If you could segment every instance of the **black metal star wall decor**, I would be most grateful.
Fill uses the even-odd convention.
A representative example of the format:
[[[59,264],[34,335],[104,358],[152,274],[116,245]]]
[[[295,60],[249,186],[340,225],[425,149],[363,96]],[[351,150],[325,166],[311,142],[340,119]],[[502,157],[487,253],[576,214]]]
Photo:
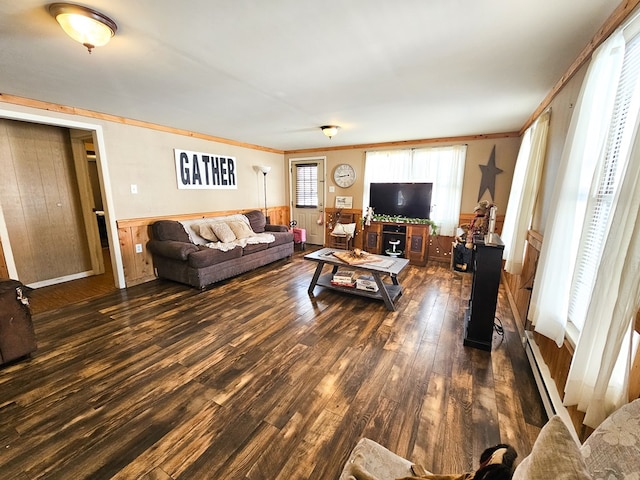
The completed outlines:
[[[482,172],[482,177],[478,197],[478,202],[486,190],[488,190],[492,201],[495,200],[495,190],[496,176],[504,171],[496,167],[495,160],[495,145],[494,145],[489,159],[487,165],[478,165]]]

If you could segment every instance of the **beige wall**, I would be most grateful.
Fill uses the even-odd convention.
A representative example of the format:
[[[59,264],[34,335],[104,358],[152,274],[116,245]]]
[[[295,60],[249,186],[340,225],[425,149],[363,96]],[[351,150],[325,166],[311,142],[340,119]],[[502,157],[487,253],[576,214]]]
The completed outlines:
[[[264,207],[263,174],[255,171],[253,166],[268,165],[273,168],[267,176],[268,206],[286,205],[285,172],[281,154],[273,153],[142,128],[107,122],[104,126],[104,134],[115,209],[117,219],[124,219],[199,212],[254,208]],[[238,185],[237,190],[178,190],[174,158],[174,148],[236,157]],[[131,194],[131,184],[137,185],[138,194]]]
[[[571,119],[588,66],[584,65],[562,89],[552,101],[550,105],[551,111],[546,157],[544,164],[538,200],[535,209],[532,224],[533,229],[543,234],[546,221],[552,208],[551,197],[558,171],[565,142]]]
[[[504,214],[509,195],[515,163],[520,143],[520,137],[505,137],[494,139],[486,139],[458,142],[444,142],[429,144],[405,145],[401,148],[423,148],[427,146],[440,146],[464,143],[468,145],[464,177],[461,213],[472,213],[474,207],[478,201],[478,196],[481,179],[481,170],[478,165],[487,165],[493,146],[496,145],[496,166],[504,171],[496,176],[495,200],[499,214]],[[362,209],[363,182],[366,148],[333,150],[303,153],[285,155],[285,160],[315,156],[326,156],[326,207],[334,207],[336,196],[353,196],[353,202],[354,208]],[[338,187],[333,181],[333,171],[337,165],[343,163],[349,163],[355,168],[357,177],[356,184],[349,188],[345,189]],[[400,147],[384,147],[376,150],[392,150]],[[335,186],[335,193],[329,193],[329,186]],[[487,191],[480,200],[490,199]]]
[[[0,110],[35,115],[60,121],[79,122],[102,127],[104,135],[104,148],[99,153],[102,163],[106,157],[108,181],[113,201],[111,217],[116,220],[175,214],[234,209],[259,208],[264,205],[263,174],[254,172],[253,165],[270,165],[272,169],[267,178],[268,206],[286,204],[285,169],[282,154],[274,153],[129,125],[15,105],[0,103]],[[178,190],[173,148],[232,156],[236,157],[238,172],[238,190]],[[138,194],[131,194],[131,184],[138,185]],[[96,144],[96,149],[100,150],[100,145]]]

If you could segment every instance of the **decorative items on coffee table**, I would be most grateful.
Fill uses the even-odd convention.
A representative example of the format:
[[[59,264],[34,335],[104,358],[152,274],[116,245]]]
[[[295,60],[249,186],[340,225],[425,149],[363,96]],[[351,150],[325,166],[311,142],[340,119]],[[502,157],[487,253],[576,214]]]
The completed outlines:
[[[350,265],[354,265],[374,262],[378,262],[382,260],[375,255],[369,253],[357,248],[346,251],[342,251],[338,250],[333,252],[333,256]]]

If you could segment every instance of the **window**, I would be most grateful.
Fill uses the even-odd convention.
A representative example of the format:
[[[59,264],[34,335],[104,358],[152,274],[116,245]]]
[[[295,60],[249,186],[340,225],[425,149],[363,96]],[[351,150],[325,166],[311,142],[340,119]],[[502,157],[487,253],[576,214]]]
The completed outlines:
[[[636,16],[616,31],[594,52],[573,113],[551,201],[554,208],[547,220],[528,316],[537,332],[554,340],[560,347],[566,338],[574,342],[575,347],[564,390],[563,404],[585,412],[584,424],[594,428],[612,411],[628,400],[627,380],[637,340],[630,332],[640,305],[640,247],[636,229],[640,221],[640,147],[638,135],[640,104],[640,40],[636,36],[640,29],[640,16]]]
[[[578,209],[586,212],[577,253],[569,300],[568,320],[575,331],[582,331],[598,269],[602,256],[604,244],[610,225],[610,219],[621,180],[624,173],[632,142],[639,108],[640,50],[640,37],[636,36],[633,40],[627,43],[620,78],[617,89],[602,161],[592,182],[585,178],[579,189],[584,193],[578,197]]]
[[[424,182],[433,183],[431,214],[431,219],[439,226],[438,231],[443,235],[453,236],[459,223],[463,179],[466,155],[466,145],[457,145],[444,147],[367,152],[366,156],[363,201],[363,205],[369,206],[369,189],[371,183],[400,182]]]
[[[318,165],[315,163],[311,163],[307,164],[295,164],[296,172],[296,185],[295,192],[296,198],[295,202],[297,208],[317,208],[318,204],[318,192],[317,188],[318,182]]]

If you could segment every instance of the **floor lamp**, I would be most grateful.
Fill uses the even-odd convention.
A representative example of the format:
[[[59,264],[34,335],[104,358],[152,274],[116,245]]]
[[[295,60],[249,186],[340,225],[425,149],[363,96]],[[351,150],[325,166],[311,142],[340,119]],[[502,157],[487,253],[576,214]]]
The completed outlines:
[[[267,200],[266,183],[266,179],[267,173],[271,170],[271,166],[262,166],[261,165],[260,170],[263,174],[264,190],[264,208],[265,212],[264,213],[267,225],[268,224],[270,223],[269,215],[268,217],[267,210]]]

